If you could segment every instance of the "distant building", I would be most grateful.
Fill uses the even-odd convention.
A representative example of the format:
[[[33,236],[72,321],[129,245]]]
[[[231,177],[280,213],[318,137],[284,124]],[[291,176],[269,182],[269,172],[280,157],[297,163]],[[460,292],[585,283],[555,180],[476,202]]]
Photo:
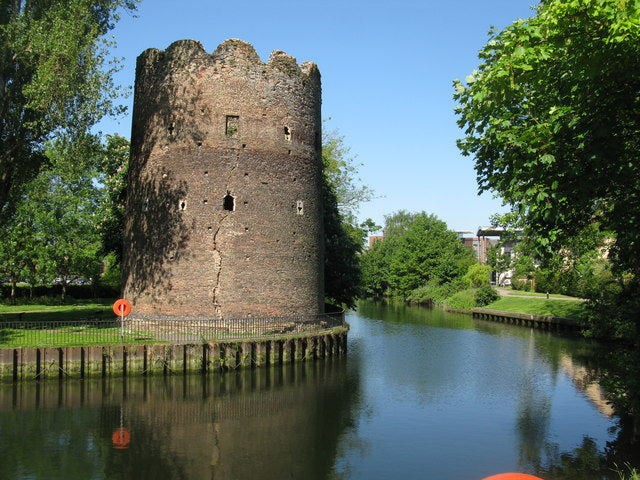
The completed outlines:
[[[483,245],[485,262],[486,264],[486,256],[489,248],[498,244],[503,238],[507,232],[514,233],[514,230],[507,230],[501,227],[479,227],[476,234],[480,243]],[[513,268],[503,272],[492,272],[492,280],[499,286],[507,286],[511,285],[511,281],[514,273]],[[518,242],[514,240],[500,242],[500,254],[506,254],[512,259],[515,255],[514,247]],[[520,230],[516,230],[515,233],[520,233]]]
[[[482,263],[487,264],[487,253],[491,247],[493,247],[497,242],[497,240],[484,237],[462,237],[461,239],[464,245],[471,249],[474,253],[477,260]]]
[[[369,248],[372,248],[375,243],[384,240],[384,235],[371,235],[373,236],[369,236]]]

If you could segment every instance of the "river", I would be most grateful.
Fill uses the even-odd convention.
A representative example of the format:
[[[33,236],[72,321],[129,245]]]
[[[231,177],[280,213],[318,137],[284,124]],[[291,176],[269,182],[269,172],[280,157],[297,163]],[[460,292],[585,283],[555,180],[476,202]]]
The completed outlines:
[[[587,342],[520,327],[490,323],[426,308],[363,302],[357,312],[350,313],[349,351],[346,357],[276,368],[263,368],[203,376],[140,377],[36,382],[0,386],[0,479],[389,479],[478,480],[493,474],[515,471],[544,475],[545,480],[619,478],[607,471],[612,456],[629,449],[622,442],[617,420],[604,400],[591,364],[602,350]],[[623,461],[632,461],[631,457],[617,456]]]

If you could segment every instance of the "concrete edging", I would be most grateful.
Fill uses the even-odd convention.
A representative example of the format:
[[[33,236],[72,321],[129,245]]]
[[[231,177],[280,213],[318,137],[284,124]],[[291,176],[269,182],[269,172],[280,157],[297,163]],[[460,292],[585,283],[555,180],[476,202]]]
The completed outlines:
[[[560,317],[531,314],[527,313],[513,312],[481,308],[471,308],[472,317],[478,319],[508,323],[535,328],[560,331],[563,330],[570,330],[577,331],[583,328],[583,324],[576,319]]]
[[[26,348],[0,349],[0,383],[57,378],[84,378],[135,375],[166,375],[193,372],[203,373],[314,360],[347,354],[347,328],[333,332],[299,337],[262,340],[242,340],[203,344],[106,346],[92,347]]]

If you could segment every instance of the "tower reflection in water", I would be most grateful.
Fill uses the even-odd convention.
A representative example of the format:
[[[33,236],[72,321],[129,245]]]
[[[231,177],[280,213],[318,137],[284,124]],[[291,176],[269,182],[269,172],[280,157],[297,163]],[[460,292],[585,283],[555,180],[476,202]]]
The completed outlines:
[[[138,377],[0,385],[0,450],[4,459],[0,464],[0,478],[255,478],[256,473],[262,478],[327,478],[332,470],[340,434],[351,424],[359,389],[357,377],[348,373],[345,358],[267,369],[244,370],[206,376]]]

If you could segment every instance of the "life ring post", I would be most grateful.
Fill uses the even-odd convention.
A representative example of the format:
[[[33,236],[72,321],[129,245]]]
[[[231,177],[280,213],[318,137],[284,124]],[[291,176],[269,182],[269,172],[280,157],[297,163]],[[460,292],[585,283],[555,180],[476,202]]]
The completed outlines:
[[[120,317],[121,325],[121,338],[124,342],[124,317],[129,315],[131,312],[131,304],[128,300],[120,298],[113,305],[113,309],[114,313]]]

